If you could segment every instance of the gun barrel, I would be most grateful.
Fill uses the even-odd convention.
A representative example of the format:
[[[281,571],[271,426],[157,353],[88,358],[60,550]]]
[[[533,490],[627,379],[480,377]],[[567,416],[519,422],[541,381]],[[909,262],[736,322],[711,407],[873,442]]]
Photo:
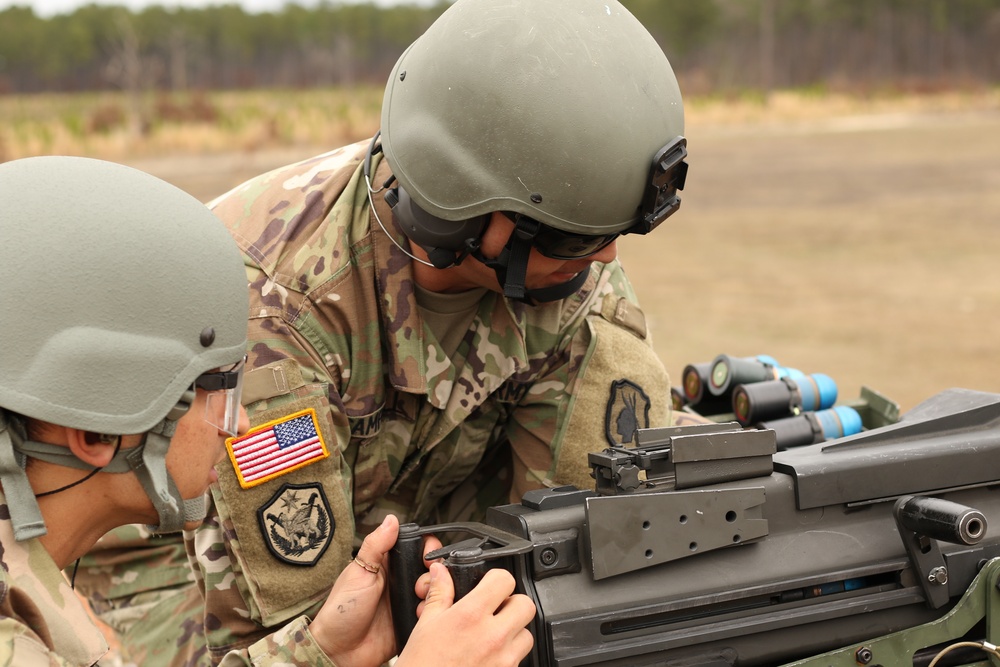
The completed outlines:
[[[987,523],[985,515],[978,510],[950,501],[938,498],[919,496],[906,496],[897,500],[894,510],[901,525],[919,534],[935,539],[955,544],[972,545],[977,544],[986,535]]]

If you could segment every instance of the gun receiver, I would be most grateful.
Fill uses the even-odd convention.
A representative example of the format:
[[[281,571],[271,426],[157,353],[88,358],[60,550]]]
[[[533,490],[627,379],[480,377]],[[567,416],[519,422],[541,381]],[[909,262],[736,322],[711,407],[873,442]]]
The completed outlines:
[[[506,567],[538,608],[531,627],[536,642],[525,666],[646,665],[720,666],[775,665],[798,660],[810,665],[873,664],[910,667],[940,650],[929,646],[968,633],[1000,642],[1000,608],[985,628],[972,622],[921,633],[917,630],[955,613],[956,602],[967,590],[991,604],[1000,597],[994,586],[973,583],[981,569],[994,582],[1000,562],[983,567],[1000,553],[1000,536],[987,530],[988,518],[1000,515],[1000,395],[950,389],[917,406],[897,422],[848,437],[777,452],[772,431],[743,430],[733,423],[639,430],[634,447],[616,447],[589,454],[596,485],[592,492],[566,487],[528,493],[521,504],[490,508],[483,523],[421,527],[405,525],[390,561],[392,601],[401,600],[421,571],[419,534],[463,531],[476,536],[428,556],[444,557],[456,576],[467,590],[491,567]],[[412,597],[393,607],[400,648],[412,627],[416,600]],[[832,650],[841,660],[807,662],[808,658]],[[871,640],[893,633],[892,649]]]

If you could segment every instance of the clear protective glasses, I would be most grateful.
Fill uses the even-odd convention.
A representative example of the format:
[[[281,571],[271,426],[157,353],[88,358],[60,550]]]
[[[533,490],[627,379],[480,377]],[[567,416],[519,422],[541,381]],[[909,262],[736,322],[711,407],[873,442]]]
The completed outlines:
[[[229,369],[204,373],[196,378],[194,386],[207,391],[204,417],[205,421],[233,437],[238,435],[244,370],[246,363],[246,356],[242,360]]]

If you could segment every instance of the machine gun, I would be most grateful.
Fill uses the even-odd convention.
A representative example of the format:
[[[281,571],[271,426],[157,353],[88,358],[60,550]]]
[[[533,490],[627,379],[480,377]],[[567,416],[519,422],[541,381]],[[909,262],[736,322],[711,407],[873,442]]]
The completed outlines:
[[[459,533],[472,536],[426,556],[445,559],[460,593],[471,589],[488,568],[504,567],[515,576],[518,591],[532,597],[538,613],[530,627],[536,642],[524,665],[533,667],[634,666],[722,667],[784,664],[800,659],[802,665],[930,665],[942,651],[949,653],[936,665],[986,664],[983,653],[1000,640],[999,535],[989,532],[986,519],[1000,516],[1000,395],[950,389],[920,404],[897,422],[844,438],[777,452],[771,430],[743,430],[735,423],[642,429],[632,447],[614,447],[589,455],[596,486],[593,491],[567,487],[528,493],[521,504],[490,508],[484,522],[421,527],[405,523],[390,557],[390,586],[399,647],[415,624],[415,579],[425,569],[421,559],[422,535]],[[951,650],[963,637],[980,643],[975,656]]]

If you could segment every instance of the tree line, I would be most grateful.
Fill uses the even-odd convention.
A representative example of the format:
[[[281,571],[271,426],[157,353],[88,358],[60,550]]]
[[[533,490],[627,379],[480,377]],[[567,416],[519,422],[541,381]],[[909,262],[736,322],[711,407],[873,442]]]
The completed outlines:
[[[383,82],[398,56],[451,4],[443,0],[431,8],[409,5],[381,8],[371,4],[344,4],[327,0],[312,8],[290,3],[277,12],[250,13],[235,4],[194,9],[153,6],[138,12],[115,6],[88,5],[66,14],[40,18],[29,6],[16,6],[0,11],[0,93],[109,90],[205,90],[346,85]],[[829,86],[857,91],[904,87],[911,89],[993,86],[1000,78],[1000,0],[622,0],[658,40],[673,65],[685,90],[699,93]]]

